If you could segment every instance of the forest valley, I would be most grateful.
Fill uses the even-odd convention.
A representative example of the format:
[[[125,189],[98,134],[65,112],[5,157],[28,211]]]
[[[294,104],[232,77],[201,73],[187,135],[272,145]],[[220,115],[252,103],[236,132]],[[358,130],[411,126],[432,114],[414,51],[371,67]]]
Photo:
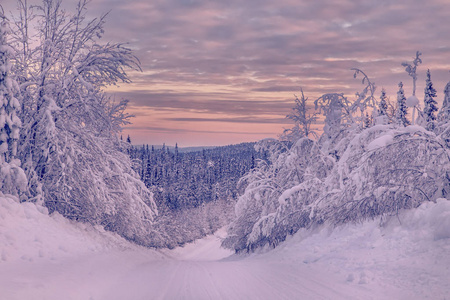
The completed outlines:
[[[340,93],[328,93],[310,102],[303,92],[295,99],[293,111],[288,116],[295,125],[275,139],[185,153],[178,150],[154,149],[149,146],[134,146],[120,139],[121,128],[130,122],[131,115],[126,112],[127,100],[113,102],[104,91],[106,86],[130,82],[127,70],[140,70],[139,61],[124,43],[100,43],[104,31],[105,15],[89,21],[86,16],[87,0],[81,0],[73,13],[65,12],[58,0],[43,0],[40,6],[27,7],[25,0],[18,0],[17,16],[8,17],[0,10],[0,196],[28,205],[32,203],[69,219],[94,225],[116,233],[128,240],[147,247],[175,247],[213,232],[224,225],[230,224],[223,245],[237,252],[250,251],[267,246],[274,247],[301,229],[310,229],[325,224],[331,226],[380,217],[381,223],[390,218],[395,218],[401,210],[417,208],[423,203],[450,200],[450,81],[444,89],[442,107],[438,107],[430,69],[427,73],[423,101],[419,101],[415,88],[422,53],[417,52],[413,61],[402,64],[414,85],[412,96],[407,98],[401,81],[395,101],[390,101],[384,90],[377,91],[375,85],[362,70],[354,69],[354,77],[362,81],[362,88],[353,100]],[[323,122],[323,130],[314,131]]]

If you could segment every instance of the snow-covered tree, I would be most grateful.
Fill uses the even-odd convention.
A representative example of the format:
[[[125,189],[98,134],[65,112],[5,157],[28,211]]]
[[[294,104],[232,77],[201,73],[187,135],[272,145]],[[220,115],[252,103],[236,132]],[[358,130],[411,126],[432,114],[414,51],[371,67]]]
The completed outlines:
[[[27,181],[19,159],[17,159],[17,143],[20,135],[19,131],[21,126],[21,122],[18,116],[20,108],[20,104],[15,95],[20,91],[16,81],[12,78],[10,57],[13,57],[14,51],[9,45],[7,37],[10,31],[9,23],[0,4],[0,192],[20,196],[26,189]]]
[[[364,118],[364,128],[368,128],[372,126],[373,118],[370,116],[369,115],[367,111]]]
[[[325,201],[318,199],[317,204],[313,206],[315,211],[326,219],[334,223],[341,223],[360,220],[382,215],[392,215],[405,208],[414,208],[426,201],[433,201],[441,197],[446,197],[450,191],[449,171],[450,163],[450,158],[446,149],[440,138],[436,138],[435,134],[419,128],[393,128],[389,125],[373,127],[354,135],[348,144],[341,158],[325,182],[329,193],[321,196]]]
[[[444,90],[444,100],[441,109],[439,110],[438,117],[439,121],[443,122],[447,122],[450,121],[450,82],[448,82]]]
[[[403,87],[403,83],[401,82],[397,85],[399,86],[399,90],[397,93],[397,101],[396,116],[397,124],[404,126],[410,125],[410,123],[408,119],[407,118],[407,112],[406,99],[404,93]]]
[[[412,124],[415,124],[415,113],[417,108],[418,110],[419,101],[417,97],[415,95],[416,90],[417,72],[417,66],[422,63],[422,61],[419,56],[423,54],[418,51],[417,50],[416,55],[416,56],[413,61],[412,64],[405,62],[402,63],[402,66],[405,67],[405,71],[409,74],[408,75],[412,77],[413,81],[413,91],[412,96],[408,97],[406,103],[407,106],[413,108],[412,120]]]
[[[284,142],[271,139],[262,140],[257,145],[258,150],[269,152],[268,161],[260,161],[258,166],[241,179],[249,184],[248,185],[236,204],[236,220],[230,225],[228,238],[223,242],[226,247],[234,248],[236,251],[249,250],[268,244],[275,245],[284,240],[289,233],[295,232],[298,228],[305,227],[310,221],[308,217],[310,213],[308,206],[315,197],[322,186],[320,181],[327,175],[333,164],[333,160],[323,155],[318,146],[317,142],[307,138],[301,138],[289,149]]]
[[[19,150],[29,181],[30,191],[34,197],[44,197],[45,204],[51,212],[58,211],[66,217],[101,225],[139,243],[146,244],[147,234],[156,209],[151,193],[144,185],[132,169],[129,157],[120,151],[119,134],[120,127],[128,122],[130,115],[124,112],[126,101],[112,103],[102,90],[106,86],[130,81],[125,69],[139,70],[139,63],[130,50],[122,44],[100,42],[106,15],[92,20],[86,20],[87,0],[79,1],[73,14],[62,9],[60,0],[43,0],[40,5],[29,7],[26,1],[18,0],[18,16],[14,17],[12,44],[17,51],[14,61],[14,69],[21,88],[23,128]]]
[[[249,184],[237,203],[236,210],[237,217],[230,227],[229,236],[223,244],[238,251],[248,251],[267,245],[275,246],[291,234],[302,228],[310,228],[324,223],[332,225],[349,222],[356,222],[370,218],[395,215],[401,210],[418,207],[421,203],[448,196],[450,192],[450,159],[447,146],[442,142],[442,138],[419,127],[408,128],[389,125],[378,125],[360,131],[352,130],[338,145],[343,148],[338,161],[323,153],[323,144],[305,139],[300,139],[295,146],[288,151],[280,152],[271,158],[272,164],[248,176]]]
[[[413,91],[412,95],[415,96],[416,87],[417,75],[417,66],[422,63],[422,60],[420,58],[421,52],[417,51],[416,54],[416,56],[413,61],[412,64],[407,62],[403,62],[401,65],[406,68],[405,69],[405,70],[408,74],[408,75],[412,77],[413,81]]]
[[[295,94],[295,106],[292,108],[293,112],[285,117],[294,121],[294,127],[290,129],[286,129],[284,132],[284,138],[289,139],[287,140],[295,141],[302,137],[308,137],[311,135],[318,137],[315,131],[311,129],[311,126],[317,119],[316,113],[308,114],[307,104],[306,102],[308,98],[304,96],[303,90],[301,88],[301,96],[300,100]]]
[[[433,86],[431,79],[430,71],[428,68],[427,73],[426,85],[424,91],[425,95],[424,100],[424,111],[423,111],[425,118],[426,122],[428,123],[432,122],[436,120],[436,116],[435,114],[438,110],[437,103],[435,99],[433,98],[437,96],[436,91]]]
[[[391,116],[389,112],[389,106],[388,101],[384,87],[381,91],[380,100],[378,106],[377,116],[374,119],[374,123],[377,124],[381,124],[385,125],[389,123],[391,118]]]
[[[342,128],[342,127],[353,123],[353,119],[351,109],[351,103],[343,94],[333,93],[329,93],[321,96],[314,101],[315,109],[322,113],[325,117],[325,125],[323,130],[325,134],[331,137],[337,134]]]
[[[362,70],[355,68],[350,69],[355,71],[354,78],[356,78],[359,74],[363,74],[362,84],[365,85],[364,89],[360,92],[356,92],[357,99],[352,103],[351,108],[351,112],[354,113],[358,110],[360,111],[360,121],[364,127],[365,118],[364,114],[368,108],[375,108],[377,104],[374,94],[375,94],[376,87],[374,83],[370,81],[369,77]],[[376,114],[376,110],[372,110],[372,115]]]
[[[326,226],[349,222],[358,222],[369,218],[393,216],[403,209],[416,208],[424,202],[450,196],[450,126],[441,122],[433,133],[417,126],[405,127],[408,123],[403,85],[400,81],[397,96],[397,110],[388,112],[391,108],[383,90],[379,110],[383,112],[376,118],[394,114],[399,126],[385,122],[377,122],[376,126],[371,126],[369,111],[365,111],[366,126],[356,126],[352,114],[359,105],[353,105],[341,94],[325,94],[314,103],[326,115],[324,133],[317,142],[302,137],[290,147],[286,147],[281,141],[264,141],[270,158],[266,164],[261,164],[245,177],[248,185],[236,204],[236,218],[230,225],[228,236],[223,245],[238,251],[249,251],[268,245],[275,246],[291,234],[302,228],[307,229],[322,225]],[[446,89],[447,98],[450,91],[450,83]],[[364,98],[358,97],[357,102],[362,104]]]
[[[380,100],[378,110],[378,114],[383,116],[387,116],[388,110],[388,106],[386,92],[384,88],[381,91]]]
[[[7,35],[9,31],[8,23],[0,8],[0,163],[7,162],[16,157],[17,151],[17,142],[19,138],[19,129],[21,125],[21,122],[18,116],[18,112],[20,109],[20,105],[15,95],[18,91],[18,86],[15,80],[11,76],[11,63],[9,58],[13,56],[14,51],[9,45],[7,41]]]

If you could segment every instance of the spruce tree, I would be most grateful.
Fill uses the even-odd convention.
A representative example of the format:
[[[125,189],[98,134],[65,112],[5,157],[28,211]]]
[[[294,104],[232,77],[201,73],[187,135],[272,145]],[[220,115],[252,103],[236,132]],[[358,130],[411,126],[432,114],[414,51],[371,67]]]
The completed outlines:
[[[368,112],[366,112],[364,120],[364,127],[367,128],[371,127],[372,123],[371,117],[369,116]]]
[[[387,111],[388,107],[387,102],[387,98],[385,89],[383,88],[381,92],[380,100],[379,105],[379,109],[378,111],[380,116],[384,115],[385,116],[387,115]]]
[[[406,99],[404,93],[403,87],[403,83],[401,82],[397,85],[399,86],[399,90],[397,93],[397,107],[396,114],[397,124],[405,126],[410,125],[410,123],[408,119],[407,118],[407,112]]]
[[[179,149],[177,144],[176,142],[174,153],[175,157],[174,161],[175,159],[175,163],[178,163],[179,159]]]
[[[430,70],[428,69],[427,73],[426,86],[424,90],[425,94],[424,101],[424,113],[425,119],[427,123],[436,120],[436,116],[435,113],[436,113],[438,109],[436,100],[433,98],[437,96],[431,80]]]
[[[440,121],[446,122],[450,120],[450,82],[448,82],[444,90],[444,95],[445,95],[444,99],[443,104],[438,114],[438,117]]]

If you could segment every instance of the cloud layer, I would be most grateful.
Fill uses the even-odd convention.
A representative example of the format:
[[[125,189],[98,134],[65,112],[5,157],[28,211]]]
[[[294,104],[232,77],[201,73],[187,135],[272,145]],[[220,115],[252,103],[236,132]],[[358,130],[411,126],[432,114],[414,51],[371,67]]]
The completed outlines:
[[[105,29],[104,41],[129,42],[142,64],[143,73],[130,73],[133,83],[109,90],[116,96],[130,99],[130,111],[136,115],[134,123],[124,131],[140,143],[179,143],[183,145],[204,145],[233,143],[277,135],[288,125],[284,117],[293,105],[294,93],[299,93],[301,86],[310,100],[328,92],[343,92],[351,98],[362,86],[360,80],[354,80],[352,67],[363,69],[378,86],[378,93],[383,86],[394,100],[398,82],[403,80],[407,94],[411,94],[412,81],[400,63],[412,60],[417,50],[422,52],[423,65],[419,66],[417,95],[422,98],[426,69],[430,68],[434,85],[438,92],[438,101],[442,102],[442,92],[450,77],[450,41],[449,29],[450,3],[446,0],[364,0],[360,1],[346,0],[325,1],[289,0],[231,0],[227,1],[209,0],[96,0],[91,2],[89,14],[94,17],[110,10]]]

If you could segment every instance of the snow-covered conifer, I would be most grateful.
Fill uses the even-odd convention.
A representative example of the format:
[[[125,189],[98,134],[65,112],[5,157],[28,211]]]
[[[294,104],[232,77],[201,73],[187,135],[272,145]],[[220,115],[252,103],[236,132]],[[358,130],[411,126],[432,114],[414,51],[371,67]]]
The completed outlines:
[[[378,111],[379,115],[387,116],[387,112],[388,108],[386,92],[384,88],[381,91],[381,93],[379,105]]]
[[[426,122],[431,122],[436,120],[436,116],[435,114],[438,110],[437,103],[434,97],[436,97],[436,91],[433,86],[431,79],[430,71],[428,68],[427,74],[426,85],[424,91],[425,95],[424,100],[424,109],[423,114],[424,112]]]
[[[369,115],[367,111],[364,118],[364,128],[368,128],[372,126],[372,119]]]
[[[373,117],[373,121],[375,125],[381,124],[385,125],[389,123],[392,116],[392,115],[389,111],[389,107],[388,100],[387,98],[385,89],[382,89],[380,97],[380,102],[379,100],[376,116]]]
[[[396,119],[398,124],[401,125],[406,126],[411,124],[407,118],[407,112],[406,99],[404,93],[403,87],[403,83],[401,82],[397,85],[399,86],[399,90],[397,93],[397,100]]]
[[[448,82],[444,90],[444,100],[441,109],[439,110],[438,117],[439,121],[447,122],[450,121],[450,82]]]

